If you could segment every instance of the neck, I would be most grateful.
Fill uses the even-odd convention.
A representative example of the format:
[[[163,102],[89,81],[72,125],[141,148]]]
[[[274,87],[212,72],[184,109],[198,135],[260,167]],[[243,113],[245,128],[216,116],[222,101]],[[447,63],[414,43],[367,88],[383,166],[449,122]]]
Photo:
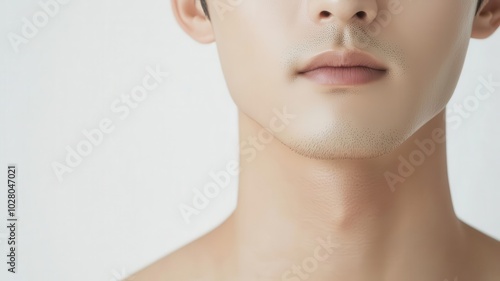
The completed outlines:
[[[249,270],[241,275],[259,271],[261,277],[270,277],[281,280],[403,280],[434,276],[436,281],[454,278],[457,274],[456,264],[449,261],[461,258],[463,235],[462,224],[455,215],[449,190],[446,161],[445,120],[443,111],[421,128],[395,151],[380,157],[360,160],[321,160],[308,158],[295,153],[276,139],[262,146],[252,161],[240,161],[239,191],[237,208],[228,221],[232,225],[231,234],[238,245],[239,263]],[[239,119],[240,141],[257,135],[262,127],[240,112]]]

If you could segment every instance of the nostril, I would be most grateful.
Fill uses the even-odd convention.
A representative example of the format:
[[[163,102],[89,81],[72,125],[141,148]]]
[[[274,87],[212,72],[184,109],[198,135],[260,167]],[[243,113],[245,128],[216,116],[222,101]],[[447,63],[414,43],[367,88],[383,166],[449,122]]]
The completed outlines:
[[[320,15],[322,18],[326,18],[330,16],[331,14],[330,12],[326,11],[322,11],[320,14]]]
[[[365,19],[367,16],[366,12],[362,11],[360,11],[356,13],[356,16],[360,19]]]

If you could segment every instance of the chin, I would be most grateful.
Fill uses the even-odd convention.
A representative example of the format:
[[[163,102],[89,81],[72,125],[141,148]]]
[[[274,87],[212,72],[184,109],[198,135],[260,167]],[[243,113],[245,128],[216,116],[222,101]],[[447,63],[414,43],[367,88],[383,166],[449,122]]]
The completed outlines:
[[[408,135],[394,130],[379,131],[375,132],[373,130],[357,129],[347,126],[343,128],[332,128],[314,133],[308,132],[304,132],[300,134],[295,131],[294,133],[290,132],[286,135],[282,136],[276,136],[276,139],[293,151],[300,155],[308,158],[322,160],[349,159],[353,160],[358,159],[369,159],[378,157],[392,152],[400,146],[403,142],[407,140]]]

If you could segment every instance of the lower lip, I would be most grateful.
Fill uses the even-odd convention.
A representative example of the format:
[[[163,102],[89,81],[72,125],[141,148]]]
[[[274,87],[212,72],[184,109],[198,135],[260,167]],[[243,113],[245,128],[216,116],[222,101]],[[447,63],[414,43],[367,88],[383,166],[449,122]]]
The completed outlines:
[[[365,84],[382,78],[386,74],[386,70],[381,70],[364,67],[323,67],[310,71],[299,74],[317,83],[323,85],[331,85],[344,86]]]

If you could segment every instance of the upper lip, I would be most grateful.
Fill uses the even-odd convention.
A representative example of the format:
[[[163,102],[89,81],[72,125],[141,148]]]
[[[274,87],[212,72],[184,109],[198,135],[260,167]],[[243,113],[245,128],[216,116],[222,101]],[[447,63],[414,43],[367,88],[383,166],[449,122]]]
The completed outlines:
[[[313,57],[299,70],[299,74],[305,73],[320,68],[330,67],[331,68],[338,68],[361,67],[370,68],[375,70],[379,70],[383,71],[387,70],[387,67],[370,55],[366,53],[358,51],[327,51],[319,54]]]

